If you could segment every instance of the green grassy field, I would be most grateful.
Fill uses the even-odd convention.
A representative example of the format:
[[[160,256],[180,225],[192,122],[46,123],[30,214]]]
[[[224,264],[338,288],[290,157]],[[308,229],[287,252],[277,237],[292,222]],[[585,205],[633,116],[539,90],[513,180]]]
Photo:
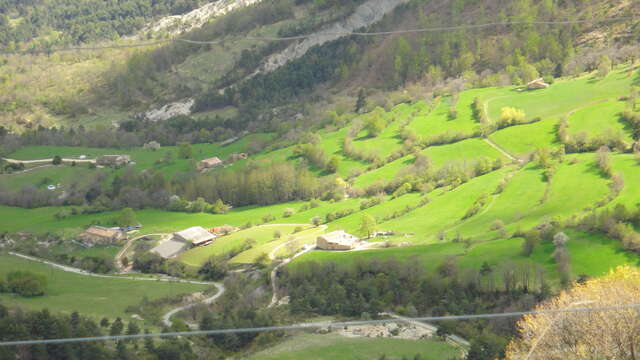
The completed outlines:
[[[508,160],[504,155],[479,138],[473,138],[450,144],[428,147],[420,153],[427,156],[431,159],[434,168],[439,168],[448,162],[463,161],[473,161],[483,157],[494,159]],[[381,167],[365,173],[355,179],[354,186],[362,188],[367,186],[380,179],[388,181],[392,179],[405,167],[414,163],[414,155],[409,155],[393,161]]]
[[[379,225],[386,230],[393,230],[397,232],[413,234],[410,238],[404,240],[415,244],[435,241],[436,236],[439,231],[444,231],[458,223],[481,194],[492,193],[509,169],[505,168],[474,179],[450,191],[443,192],[438,190],[429,196],[431,201],[426,205],[397,218]]]
[[[640,187],[636,185],[640,183],[640,162],[635,159],[633,155],[629,154],[621,154],[613,156],[613,167],[615,172],[623,177],[625,184],[625,186],[616,199],[614,199],[610,205],[612,207],[619,203],[624,204],[629,209],[635,209],[640,203]]]
[[[627,131],[625,122],[621,119],[621,115],[625,108],[625,102],[619,101],[608,101],[588,106],[573,113],[569,118],[569,133],[574,134],[585,131],[590,138],[608,132],[622,132],[624,141],[632,141],[631,134]]]
[[[417,354],[422,355],[424,360],[449,359],[460,355],[460,351],[445,342],[430,340],[408,340],[388,338],[349,338],[334,334],[300,334],[292,337],[280,344],[255,354],[248,358],[253,360],[290,359],[325,359],[329,360],[352,359],[360,359],[364,360],[377,359],[384,354],[388,360],[399,360],[405,358],[412,358]]]
[[[48,289],[46,295],[39,297],[26,298],[7,294],[0,294],[0,302],[6,305],[18,305],[24,308],[33,309],[47,308],[52,311],[71,312],[75,311],[98,318],[103,317],[113,318],[118,317],[128,318],[131,314],[126,314],[125,309],[131,305],[139,305],[145,296],[150,300],[207,290],[207,286],[199,285],[150,281],[145,282],[127,279],[95,278],[66,272],[52,268],[46,265],[8,255],[0,255],[0,274],[18,270],[32,271],[46,276],[48,283]]]
[[[158,233],[168,233],[194,226],[202,226],[206,228],[224,225],[242,226],[248,223],[256,224],[262,221],[262,217],[266,215],[272,215],[276,217],[276,221],[281,221],[284,210],[291,207],[297,209],[305,202],[292,202],[262,207],[253,206],[234,209],[224,214],[168,212],[162,210],[148,209],[136,211],[137,218],[143,226],[139,234]],[[108,212],[96,214],[82,214],[59,220],[54,219],[54,215],[62,209],[61,207],[49,207],[33,209],[27,209],[12,207],[0,206],[0,228],[8,231],[31,230],[37,232],[58,231],[65,230],[70,233],[79,232],[94,221],[107,220],[117,216],[120,212]]]
[[[101,169],[89,169],[86,164],[79,164],[74,167],[66,165],[55,166],[49,165],[25,172],[19,173],[0,175],[0,186],[13,191],[17,191],[26,185],[31,185],[39,189],[46,189],[48,185],[61,185],[62,187],[56,189],[54,193],[61,193],[65,188],[74,185],[72,184],[84,185],[90,182],[92,178],[106,171]]]
[[[523,266],[540,265],[545,272],[545,277],[557,285],[559,279],[553,257],[554,245],[550,242],[544,242],[537,247],[529,258],[522,255],[522,246],[523,240],[519,238],[509,238],[476,243],[466,250],[464,243],[444,242],[426,245],[409,246],[351,252],[313,251],[303,255],[293,261],[291,266],[302,266],[306,263],[312,261],[322,262],[333,261],[339,264],[354,264],[361,259],[396,259],[403,262],[415,261],[424,266],[427,271],[432,272],[448,257],[457,257],[459,267],[479,270],[485,261],[495,268],[505,264],[510,264],[514,266]],[[568,245],[571,261],[571,269],[574,276],[585,274],[591,276],[600,276],[616,266],[627,264],[635,266],[640,265],[640,256],[623,250],[619,242],[605,238],[604,236],[569,230],[565,232],[570,238]]]
[[[559,145],[556,128],[558,123],[558,119],[549,119],[529,124],[516,126],[505,128],[494,133],[489,137],[496,143],[504,148],[512,154],[520,155],[528,153],[538,148],[545,147],[551,147]]]
[[[428,138],[446,133],[458,133],[469,134],[475,131],[477,124],[466,111],[459,111],[466,108],[465,102],[461,103],[459,101],[456,107],[459,110],[458,115],[454,120],[449,117],[449,110],[451,106],[452,99],[448,96],[439,100],[432,112],[427,111],[426,104],[418,102],[418,105],[423,107],[418,115],[414,117],[408,128],[415,131],[416,133],[424,138]]]
[[[489,118],[493,120],[498,119],[503,107],[515,107],[525,111],[527,119],[532,119],[540,116],[543,120],[553,117],[557,118],[572,111],[606,99],[616,99],[621,96],[628,94],[633,78],[631,74],[632,69],[626,68],[621,68],[611,72],[605,79],[596,79],[593,74],[584,75],[578,78],[559,79],[547,89],[530,91],[517,91],[515,87],[507,87],[491,94],[492,98],[485,98]]]
[[[146,150],[142,148],[124,149],[87,148],[83,147],[53,146],[33,146],[21,148],[7,157],[19,160],[29,160],[51,158],[56,155],[66,158],[77,158],[84,155],[91,160],[99,156],[109,154],[123,154],[130,155],[133,162],[135,162],[134,168],[139,170],[150,169],[157,169],[166,174],[173,174],[189,170],[192,162],[216,156],[224,160],[233,153],[245,152],[247,144],[254,138],[260,138],[267,139],[272,136],[268,134],[255,134],[243,138],[227,146],[221,146],[220,143],[204,144],[193,144],[193,159],[180,159],[177,155],[178,147],[174,146],[165,146],[156,151]],[[171,163],[156,164],[156,162],[162,159],[168,151],[173,155],[173,159]],[[86,165],[77,165],[80,166],[86,167]]]
[[[485,210],[463,222],[449,231],[451,236],[458,232],[465,236],[470,236],[477,239],[487,239],[495,237],[498,231],[491,231],[490,226],[495,220],[500,220],[504,223],[507,230],[513,231],[520,227],[525,229],[533,226],[545,219],[558,218],[567,218],[575,214],[579,214],[592,207],[598,202],[606,197],[609,192],[607,179],[603,177],[595,166],[593,154],[568,155],[568,159],[577,159],[577,164],[571,164],[569,160],[559,166],[556,174],[550,184],[544,182],[542,170],[531,164],[516,172],[503,192],[494,196]],[[544,198],[548,187],[547,199]]]

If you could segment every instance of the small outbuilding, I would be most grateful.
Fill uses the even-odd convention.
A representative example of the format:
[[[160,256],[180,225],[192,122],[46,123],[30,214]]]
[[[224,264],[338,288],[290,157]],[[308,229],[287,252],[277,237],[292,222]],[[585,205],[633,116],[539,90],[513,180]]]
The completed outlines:
[[[227,160],[228,163],[233,163],[237,161],[246,159],[248,158],[248,154],[246,153],[233,153]]]
[[[345,231],[340,230],[318,236],[316,243],[316,248],[324,250],[351,250],[355,248],[361,240],[357,237],[345,232]]]
[[[213,157],[211,158],[205,159],[201,161],[200,160],[199,167],[202,169],[209,169],[216,168],[223,165],[223,162],[217,157]]]
[[[113,244],[121,240],[125,237],[124,233],[118,229],[114,229],[100,226],[90,226],[84,233],[80,235],[80,238],[85,241],[85,243],[93,244],[106,245]]]
[[[532,81],[527,84],[527,89],[532,90],[541,89],[545,89],[549,87],[550,86],[548,83],[544,82],[543,78],[539,78]]]
[[[196,226],[197,227],[192,227],[182,231],[174,233],[174,239],[190,244],[195,247],[208,245],[208,244],[212,243],[216,236],[202,227]]]

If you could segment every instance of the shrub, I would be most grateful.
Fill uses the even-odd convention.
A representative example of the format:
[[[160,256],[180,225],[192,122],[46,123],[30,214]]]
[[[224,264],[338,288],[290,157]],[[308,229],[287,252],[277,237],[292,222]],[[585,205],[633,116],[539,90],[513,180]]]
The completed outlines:
[[[15,271],[7,274],[7,287],[11,292],[28,297],[44,295],[47,285],[47,281],[45,276],[27,271]]]
[[[503,221],[499,219],[497,219],[491,224],[490,229],[494,231],[496,230],[500,230],[504,229],[505,225]]]
[[[291,217],[294,213],[295,212],[294,209],[290,208],[286,208],[283,214],[284,217],[286,218]]]
[[[322,221],[322,218],[319,216],[315,216],[311,219],[311,223],[315,226],[317,226],[321,225]]]

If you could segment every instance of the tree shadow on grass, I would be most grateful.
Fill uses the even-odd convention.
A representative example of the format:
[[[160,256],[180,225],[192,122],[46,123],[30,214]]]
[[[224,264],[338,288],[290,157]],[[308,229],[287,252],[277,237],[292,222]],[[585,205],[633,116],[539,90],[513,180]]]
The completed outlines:
[[[608,180],[609,178],[600,168],[595,161],[590,161],[587,167],[586,172],[588,174],[596,175],[603,179]]]

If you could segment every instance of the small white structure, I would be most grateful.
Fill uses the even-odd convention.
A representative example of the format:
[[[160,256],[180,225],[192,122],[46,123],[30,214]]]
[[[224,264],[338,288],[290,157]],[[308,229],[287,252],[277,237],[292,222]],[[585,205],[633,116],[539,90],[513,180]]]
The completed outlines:
[[[195,226],[182,231],[174,233],[174,238],[176,239],[192,245],[195,247],[200,246],[204,246],[212,243],[216,236],[200,226]]]
[[[85,155],[80,155],[79,158],[80,160],[84,160],[88,157]]]
[[[199,162],[199,165],[200,169],[210,169],[219,167],[223,165],[223,162],[217,157],[213,157],[211,158],[205,159]]]
[[[211,233],[202,227],[197,226],[174,233],[173,237],[162,242],[152,249],[151,252],[155,253],[164,258],[171,258],[176,256],[190,248],[195,247],[209,245],[217,236]]]
[[[527,84],[527,89],[531,90],[544,89],[548,88],[550,86],[548,83],[544,82],[543,78],[539,78],[532,81]]]
[[[48,185],[47,188],[48,190],[52,191],[56,189],[56,186],[54,185]]]
[[[355,248],[360,241],[360,239],[344,231],[340,230],[318,236],[316,243],[316,248],[324,250],[351,250]]]

